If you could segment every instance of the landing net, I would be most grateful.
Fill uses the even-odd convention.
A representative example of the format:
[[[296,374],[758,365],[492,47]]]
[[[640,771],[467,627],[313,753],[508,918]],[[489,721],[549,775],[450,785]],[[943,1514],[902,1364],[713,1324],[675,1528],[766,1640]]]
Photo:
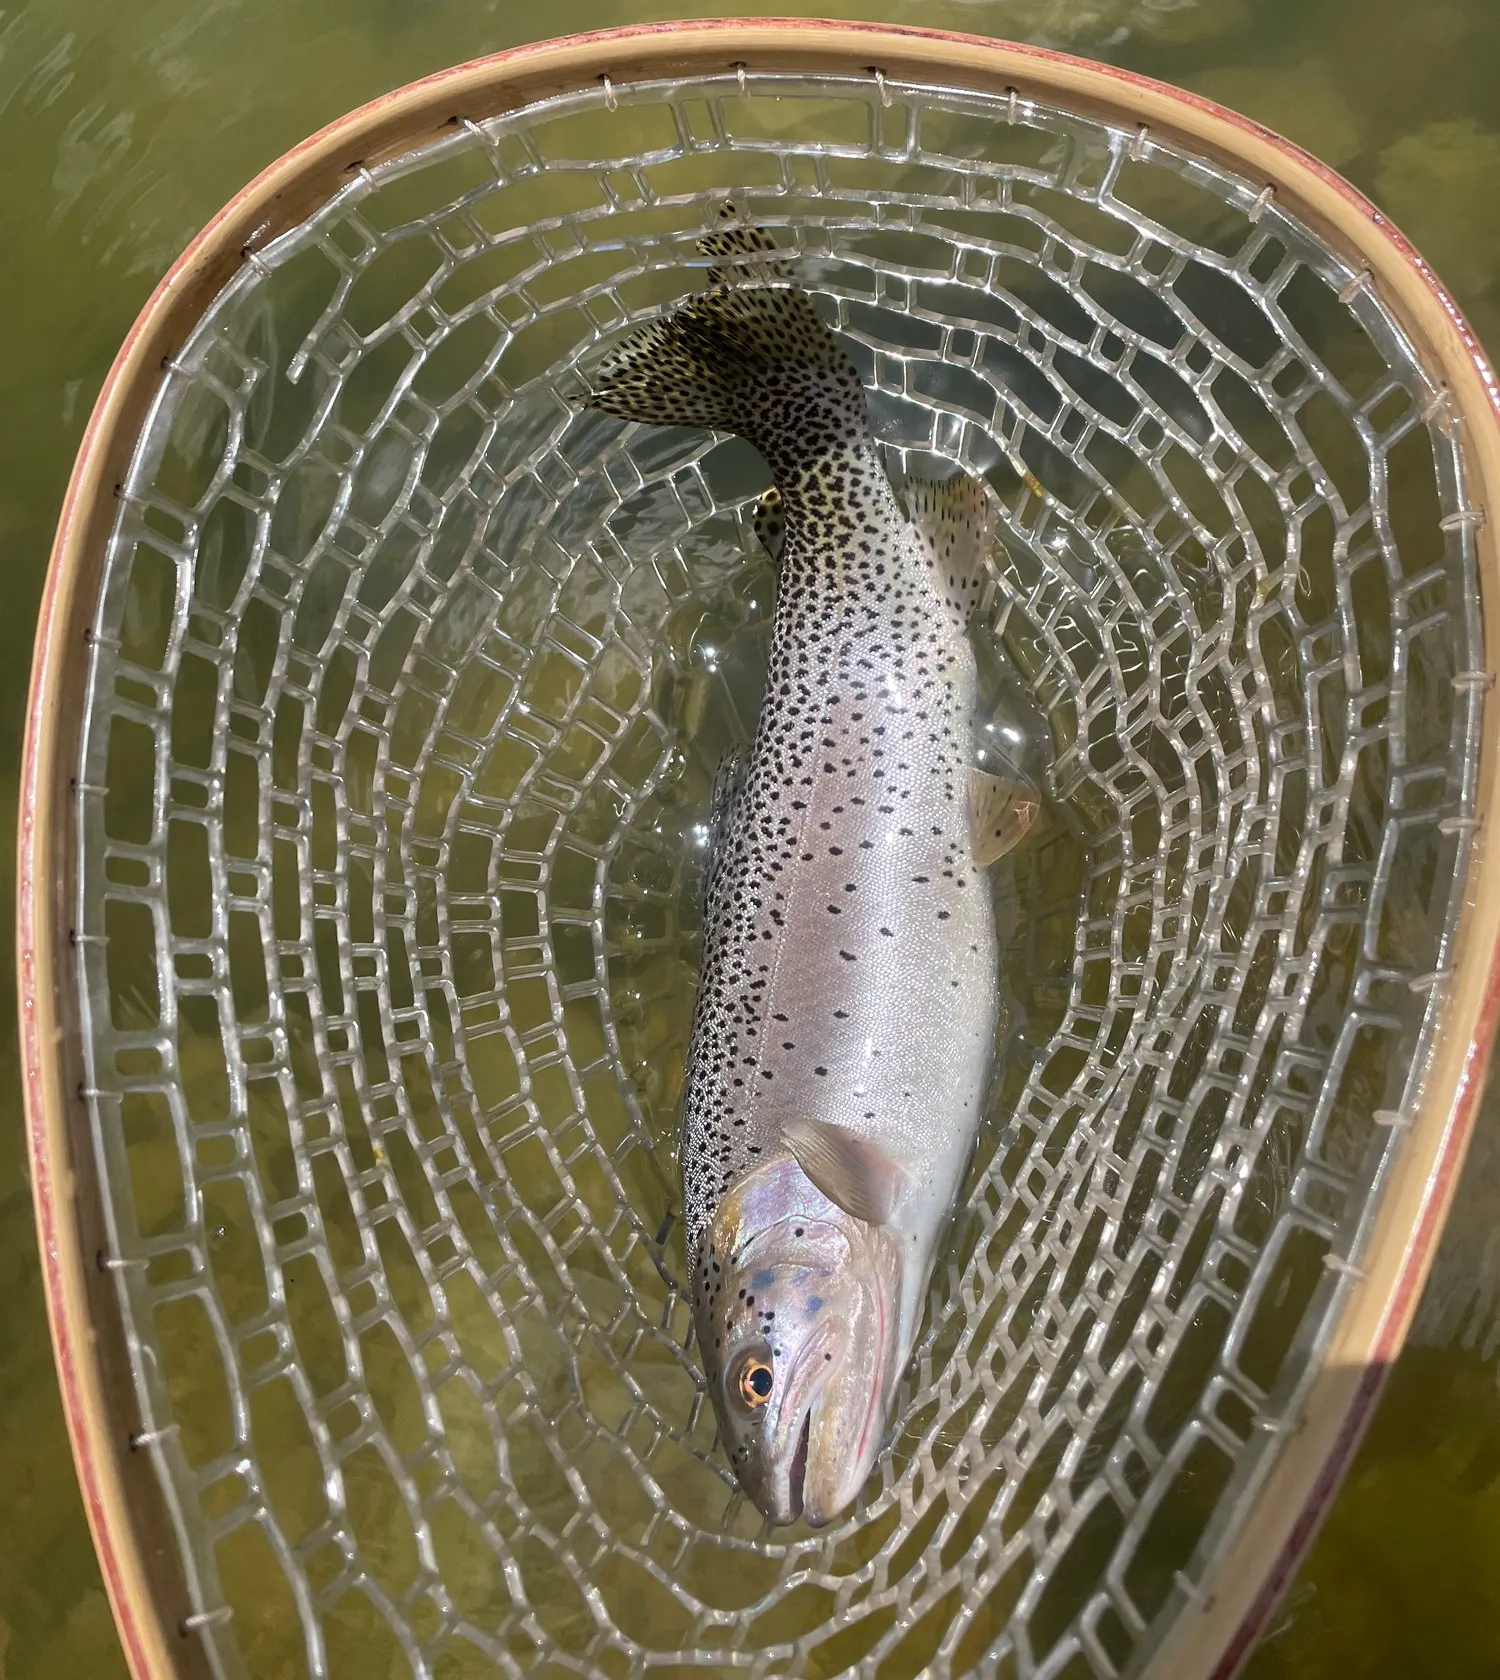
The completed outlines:
[[[595,81],[358,166],[293,228],[250,250],[168,359],[131,449],[69,681],[84,696],[64,825],[72,844],[64,982],[81,1052],[80,1156],[99,1189],[105,1284],[125,1350],[116,1423],[151,1469],[185,1609],[172,1628],[183,1671],[235,1676],[1103,1676],[1134,1675],[1216,1600],[1370,1268],[1383,1197],[1402,1174],[1444,1018],[1479,797],[1484,690],[1476,511],[1456,395],[1369,272],[1253,173],[1088,102],[877,71],[738,68]],[[885,1455],[857,1508],[826,1531],[776,1530],[735,1497],[688,1335],[673,1136],[695,974],[703,827],[716,763],[754,730],[775,582],[749,522],[765,471],[743,444],[579,415],[564,400],[602,343],[704,284],[695,244],[730,195],[790,253],[859,364],[893,468],[949,463],[986,476],[1004,513],[981,620],[1045,785],[1044,817],[997,883],[1007,1007],[993,1104]]]

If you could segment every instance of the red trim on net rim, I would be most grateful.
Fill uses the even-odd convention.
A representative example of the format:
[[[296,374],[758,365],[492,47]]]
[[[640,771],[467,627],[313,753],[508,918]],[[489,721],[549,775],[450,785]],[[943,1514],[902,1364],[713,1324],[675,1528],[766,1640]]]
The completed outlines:
[[[22,776],[17,893],[17,929],[28,1150],[54,1351],[79,1481],[122,1641],[133,1674],[147,1674],[144,1641],[124,1591],[79,1392],[80,1355],[58,1306],[64,1277],[53,1212],[55,1189],[44,1121],[42,1050],[37,1038],[35,927],[53,906],[37,902],[37,724],[52,687],[53,635],[61,583],[58,566],[79,513],[82,469],[96,447],[101,419],[146,325],[215,232],[263,182],[336,133],[364,122],[398,99],[488,70],[520,65],[563,44],[551,39],[453,66],[378,97],[329,124],[281,156],[230,200],[172,264],[139,314],[110,369],[85,430],[63,505],[43,593],[28,706]],[[1034,60],[1038,66],[1076,65],[1127,93],[1143,89],[1215,118],[1274,148],[1342,196],[1421,278],[1446,314],[1500,417],[1500,386],[1476,337],[1457,305],[1416,249],[1383,213],[1338,173],[1280,135],[1208,99],[1135,72],[1034,46],[950,31],[822,19],[727,18],[638,25],[568,36],[567,44],[621,43],[670,35],[698,37],[733,31],[776,33],[831,30],[849,37],[950,44]],[[1215,1672],[1215,1680],[1227,1680],[1241,1664],[1315,1532],[1369,1420],[1407,1306],[1442,1224],[1437,1216],[1472,1125],[1494,1032],[1500,1021],[1500,953],[1497,949],[1461,1084],[1398,1282],[1383,1319],[1376,1358],[1364,1375],[1321,1475],[1259,1596],[1231,1640]]]
[[[40,608],[28,702],[20,788],[17,920],[23,1077],[27,1147],[40,1255],[47,1283],[45,1296],[60,1390],[81,1492],[119,1634],[133,1676],[147,1675],[145,1645],[123,1589],[118,1559],[109,1539],[108,1512],[80,1398],[80,1365],[89,1355],[75,1347],[67,1317],[58,1305],[65,1286],[54,1213],[58,1190],[53,1181],[53,1162],[47,1145],[42,1051],[36,1009],[39,989],[35,951],[38,919],[52,914],[53,906],[37,892],[38,725],[53,687],[54,631],[61,582],[57,561],[66,549],[78,515],[83,464],[95,447],[102,413],[162,288],[158,289],[125,338],[88,421],[62,507]],[[64,1194],[70,1193],[68,1161],[58,1163]],[[186,253],[173,267],[172,275],[188,260]]]

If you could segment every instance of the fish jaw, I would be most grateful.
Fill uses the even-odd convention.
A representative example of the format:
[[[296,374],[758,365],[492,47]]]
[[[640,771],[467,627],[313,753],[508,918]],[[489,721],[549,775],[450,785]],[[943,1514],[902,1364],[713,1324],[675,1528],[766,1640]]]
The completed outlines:
[[[903,1357],[900,1338],[903,1280],[901,1244],[896,1235],[858,1220],[830,1202],[807,1180],[792,1158],[775,1158],[746,1176],[722,1202],[694,1271],[696,1321],[710,1394],[736,1478],[772,1523],[788,1524],[803,1516],[813,1527],[827,1524],[854,1502],[878,1458]],[[769,1392],[762,1400],[747,1383],[760,1372]]]
[[[806,1513],[806,1486],[808,1470],[815,1463],[812,1444],[814,1414],[821,1416],[822,1404],[830,1379],[829,1364],[843,1368],[847,1341],[840,1327],[831,1323],[818,1328],[790,1367],[782,1371],[775,1412],[764,1424],[764,1473],[759,1482],[759,1493],[751,1493],[764,1514],[777,1524],[789,1524]]]
[[[901,1273],[899,1243],[889,1232],[869,1229],[865,1255],[855,1263],[864,1269],[867,1280],[861,1315],[851,1327],[837,1361],[823,1381],[810,1415],[802,1490],[802,1515],[811,1527],[823,1527],[853,1504],[873,1470],[882,1446],[905,1354],[899,1339]]]

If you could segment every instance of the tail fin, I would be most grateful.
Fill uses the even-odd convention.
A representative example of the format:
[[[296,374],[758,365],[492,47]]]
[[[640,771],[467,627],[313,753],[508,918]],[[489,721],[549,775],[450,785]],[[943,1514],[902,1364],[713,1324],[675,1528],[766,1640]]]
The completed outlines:
[[[602,364],[582,404],[623,419],[647,423],[731,431],[763,446],[788,431],[807,432],[806,443],[815,447],[824,432],[842,436],[866,431],[864,396],[858,375],[805,292],[783,279],[785,268],[768,257],[777,247],[758,227],[726,227],[700,241],[700,250],[713,261],[710,288],[669,315],[634,331]]]

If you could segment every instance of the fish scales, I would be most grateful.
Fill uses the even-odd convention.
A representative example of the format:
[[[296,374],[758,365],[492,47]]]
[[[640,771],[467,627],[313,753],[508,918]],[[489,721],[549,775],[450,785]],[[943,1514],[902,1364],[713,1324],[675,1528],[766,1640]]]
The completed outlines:
[[[743,782],[722,829],[712,891],[704,908],[704,946],[685,1092],[681,1146],[687,1244],[697,1253],[721,1198],[737,1177],[779,1146],[783,1115],[809,1112],[875,1139],[899,1163],[923,1166],[922,1192],[947,1210],[973,1141],[999,1006],[994,920],[987,881],[970,857],[967,788],[976,675],[967,633],[935,579],[929,546],[910,530],[871,441],[862,440],[820,460],[782,489],[788,512],[765,700]]]
[[[969,746],[978,679],[967,627],[991,533],[984,490],[971,480],[908,486],[909,518],[893,491],[872,438],[860,379],[806,294],[788,283],[761,231],[732,225],[702,242],[714,266],[709,290],[632,334],[603,365],[586,398],[590,406],[631,421],[733,430],[760,450],[775,482],[755,522],[780,564],[765,700],[747,760],[720,773],[704,890],[703,953],[686,1069],[680,1155],[696,1331],[723,1444],[739,1480],[771,1521],[827,1523],[853,1503],[878,1457],[900,1373],[911,1351],[937,1249],[977,1135],[998,1007],[996,932],[984,865],[1017,841],[1037,813],[1032,793],[974,770]]]

